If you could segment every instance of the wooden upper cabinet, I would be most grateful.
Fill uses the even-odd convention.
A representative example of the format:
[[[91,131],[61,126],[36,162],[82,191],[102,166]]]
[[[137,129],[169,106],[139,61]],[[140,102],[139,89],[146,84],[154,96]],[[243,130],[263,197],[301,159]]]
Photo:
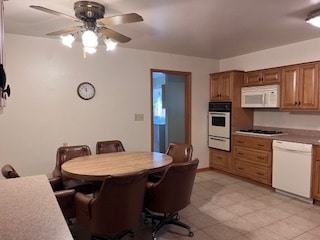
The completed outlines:
[[[210,97],[212,101],[218,100],[231,100],[232,94],[232,73],[230,72],[225,72],[221,73],[218,73],[210,74]]]
[[[314,63],[302,64],[284,67],[282,71],[281,90],[281,110],[297,111],[302,110],[318,110],[319,106],[319,100],[318,96],[319,86],[319,63]]]
[[[281,75],[281,68],[270,68],[272,69],[267,69],[255,71],[250,71],[245,73],[244,84],[246,86],[258,86],[263,85],[278,84],[280,83]]]

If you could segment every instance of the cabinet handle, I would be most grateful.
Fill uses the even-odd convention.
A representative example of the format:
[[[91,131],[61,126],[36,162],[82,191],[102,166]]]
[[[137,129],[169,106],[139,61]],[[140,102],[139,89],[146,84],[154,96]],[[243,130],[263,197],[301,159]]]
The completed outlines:
[[[240,170],[244,170],[244,168],[240,167],[237,168]]]
[[[298,105],[297,101],[296,103],[295,101],[295,105]]]
[[[245,142],[241,141],[237,141],[238,143],[243,144]]]
[[[258,172],[256,172],[257,175],[264,176],[264,173]]]
[[[257,146],[262,147],[266,146],[263,144],[257,144]]]
[[[223,157],[217,156],[216,159],[221,160],[222,158]]]
[[[257,159],[262,160],[266,159],[265,158],[260,156],[257,156]]]
[[[298,103],[299,107],[301,105],[301,101],[299,101]]]
[[[237,154],[243,156],[245,154],[242,152],[237,152]]]

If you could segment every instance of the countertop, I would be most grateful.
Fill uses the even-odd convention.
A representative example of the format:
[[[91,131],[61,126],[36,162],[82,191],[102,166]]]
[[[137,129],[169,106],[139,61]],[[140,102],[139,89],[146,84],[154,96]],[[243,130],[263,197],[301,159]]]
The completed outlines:
[[[287,134],[271,136],[258,135],[254,135],[243,133],[239,133],[235,131],[234,130],[233,134],[238,135],[249,136],[254,137],[258,137],[276,140],[286,141],[293,142],[304,143],[309,144],[316,145],[320,146],[320,131],[294,129],[276,128],[262,127],[258,127],[256,126],[253,128],[258,129],[272,130],[281,131]]]
[[[33,176],[0,180],[0,203],[1,207],[0,222],[0,239],[7,240],[73,240],[73,239],[59,206],[55,196],[49,183],[48,178],[44,175]]]

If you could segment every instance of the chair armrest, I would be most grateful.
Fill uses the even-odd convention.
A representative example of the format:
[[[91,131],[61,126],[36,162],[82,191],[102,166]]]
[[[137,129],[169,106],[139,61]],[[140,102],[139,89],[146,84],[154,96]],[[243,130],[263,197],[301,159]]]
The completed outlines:
[[[76,192],[74,200],[75,200],[75,204],[76,214],[77,218],[82,219],[83,219],[86,221],[88,221],[88,219],[91,219],[91,213],[90,204],[93,199],[92,197],[79,192]]]
[[[48,179],[53,190],[53,191],[57,191],[65,189],[64,188],[62,181],[62,179],[59,175],[58,177],[53,177]]]

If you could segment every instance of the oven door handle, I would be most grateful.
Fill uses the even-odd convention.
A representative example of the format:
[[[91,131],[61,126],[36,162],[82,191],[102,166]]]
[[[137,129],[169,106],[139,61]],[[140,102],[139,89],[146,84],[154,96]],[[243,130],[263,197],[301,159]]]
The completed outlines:
[[[228,141],[226,139],[222,139],[218,138],[210,137],[211,140],[215,140],[224,142]]]
[[[226,116],[227,114],[228,113],[220,112],[222,113],[218,112],[220,113],[216,112],[209,112],[210,115],[215,116]]]

